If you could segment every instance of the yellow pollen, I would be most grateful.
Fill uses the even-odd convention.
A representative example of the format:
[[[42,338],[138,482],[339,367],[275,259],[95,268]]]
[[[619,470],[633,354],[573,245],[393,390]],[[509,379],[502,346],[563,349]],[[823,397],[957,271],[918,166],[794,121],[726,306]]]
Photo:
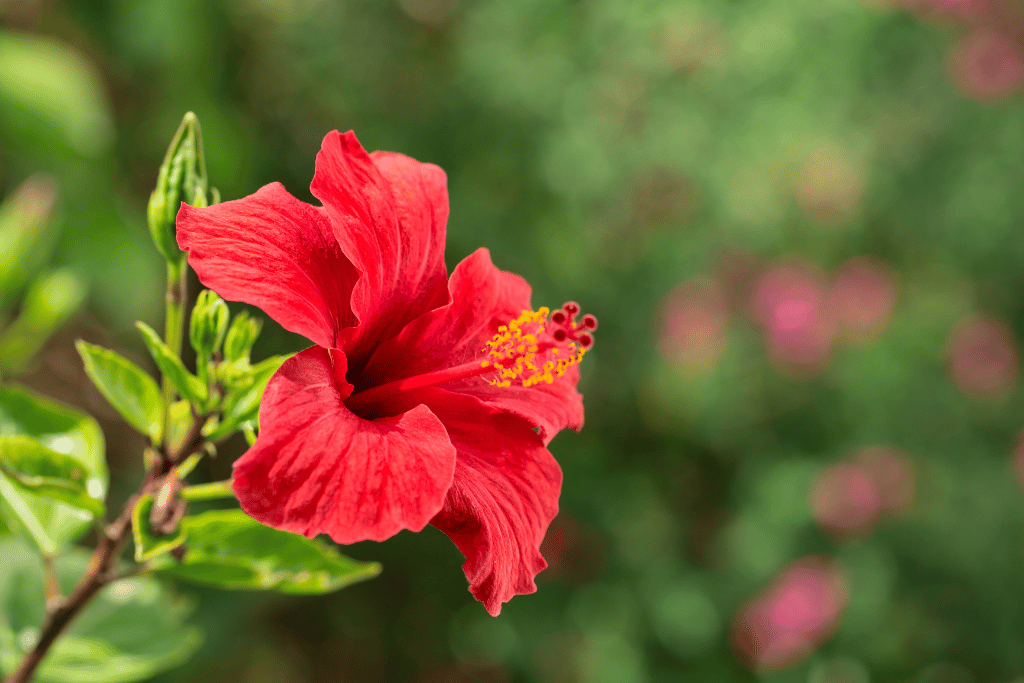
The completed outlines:
[[[500,387],[510,387],[514,379],[527,388],[543,382],[550,384],[558,377],[562,376],[570,367],[579,363],[586,351],[580,344],[571,340],[556,342],[550,337],[543,334],[550,310],[544,306],[536,311],[525,311],[517,318],[498,328],[498,332],[486,344],[487,358],[481,362],[481,367],[492,367],[496,377],[489,384]],[[559,352],[564,349],[565,356]]]

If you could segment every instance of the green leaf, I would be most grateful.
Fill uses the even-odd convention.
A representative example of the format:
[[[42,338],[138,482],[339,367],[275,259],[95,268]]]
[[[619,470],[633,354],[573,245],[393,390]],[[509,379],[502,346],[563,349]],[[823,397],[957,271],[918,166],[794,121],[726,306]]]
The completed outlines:
[[[174,533],[167,535],[159,535],[154,532],[150,523],[150,517],[155,501],[153,495],[144,495],[133,508],[132,515],[132,523],[133,537],[135,544],[135,558],[137,562],[143,562],[168,552],[181,545],[185,540],[185,531],[180,525]]]
[[[187,534],[185,555],[181,564],[172,564],[171,558],[161,558],[160,570],[165,573],[204,584],[230,589],[270,589],[293,594],[322,594],[377,576],[381,569],[379,564],[359,562],[340,554],[332,547],[320,541],[264,526],[239,510],[218,510],[187,518],[181,523]]]
[[[163,414],[163,402],[159,388],[153,378],[133,363],[114,352],[79,340],[76,345],[85,365],[86,373],[111,405],[133,426],[142,433],[147,434],[155,444],[161,437]]]
[[[0,204],[0,308],[6,309],[13,304],[22,288],[30,279],[33,273],[45,262],[50,250],[52,228],[50,214],[58,196],[56,184],[49,177],[39,175],[29,178]]]
[[[94,498],[101,500],[106,496],[108,478],[102,433],[97,423],[89,416],[20,388],[9,386],[0,388],[0,437],[29,437],[52,451],[73,457],[83,465],[95,481],[91,485]],[[91,525],[93,513],[43,496],[30,493],[14,485],[4,477],[0,477],[0,514],[8,526],[31,537],[44,552],[50,553],[75,538]]]
[[[213,441],[229,435],[247,421],[256,419],[263,393],[270,378],[290,356],[273,356],[256,364],[246,378],[238,383],[238,387],[227,396],[221,421],[208,437]]]
[[[172,449],[177,449],[181,448],[191,428],[194,421],[191,405],[188,400],[180,400],[172,404],[168,413],[169,424],[168,425],[169,444]]]
[[[200,644],[201,636],[199,629],[184,623],[193,609],[193,602],[168,592],[159,581],[148,577],[133,577],[113,583],[100,592],[52,648],[38,670],[34,683],[126,683],[148,679],[187,660]],[[0,538],[0,669],[11,673],[34,642],[45,612],[42,566],[40,558],[20,540]],[[65,595],[71,591],[75,582],[85,571],[90,556],[74,547],[56,558],[56,566],[60,585]]]
[[[13,321],[0,338],[0,371],[8,372],[20,369],[31,359],[58,326],[64,323],[78,308],[84,300],[86,291],[83,283],[70,271],[62,270],[41,275],[32,282],[24,297],[18,317]]]
[[[136,326],[140,331],[151,355],[161,371],[175,387],[184,398],[194,405],[202,407],[206,400],[208,393],[206,385],[188,371],[180,360],[161,339],[153,329],[144,323],[137,321]]]
[[[28,149],[37,154],[44,154],[55,160],[72,160],[75,155],[98,159],[108,150],[115,132],[102,78],[88,59],[82,56],[65,41],[32,35],[24,31],[0,31],[0,100],[5,104],[0,110],[0,132],[5,140],[23,150]]]
[[[61,501],[69,505],[87,510],[101,518],[106,510],[103,501],[97,497],[104,488],[100,480],[92,475],[82,462],[72,456],[56,452],[25,436],[0,437],[0,474],[7,476],[14,484],[31,493]]]

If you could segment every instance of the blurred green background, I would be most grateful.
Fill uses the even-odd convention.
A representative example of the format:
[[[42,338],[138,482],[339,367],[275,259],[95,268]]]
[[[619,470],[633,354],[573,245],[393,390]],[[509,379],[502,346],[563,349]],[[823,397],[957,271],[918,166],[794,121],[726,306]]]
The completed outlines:
[[[1024,79],[1024,10],[1017,0],[335,0],[0,0],[0,196],[14,196],[33,176],[33,207],[51,210],[48,235],[32,252],[89,293],[85,305],[15,380],[96,413],[108,437],[115,498],[137,483],[142,443],[87,383],[71,341],[83,337],[148,361],[132,322],[161,323],[163,269],[145,226],[145,207],[163,152],[184,111],[194,110],[202,123],[211,182],[230,200],[277,179],[307,202],[315,155],[326,131],[354,129],[366,148],[399,151],[444,167],[450,180],[449,269],[479,245],[533,284],[535,305],[577,300],[602,323],[582,371],[588,423],[581,434],[563,433],[550,446],[566,473],[560,514],[548,534],[538,594],[517,597],[493,620],[467,592],[458,550],[435,529],[348,548],[351,556],[383,561],[383,576],[322,599],[196,590],[206,645],[189,664],[155,679],[163,683],[393,682],[606,683],[771,681],[781,683],[1008,683],[1024,676],[1024,511],[1016,452],[1024,418],[1017,341],[1024,333]],[[255,357],[298,350],[304,342],[268,322]],[[224,450],[208,476],[225,476],[242,442]]]

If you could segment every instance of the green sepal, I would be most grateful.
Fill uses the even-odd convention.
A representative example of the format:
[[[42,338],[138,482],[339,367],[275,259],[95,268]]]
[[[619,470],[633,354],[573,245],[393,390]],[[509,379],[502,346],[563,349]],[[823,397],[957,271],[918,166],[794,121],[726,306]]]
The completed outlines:
[[[186,550],[180,564],[167,557],[159,558],[156,568],[164,573],[203,584],[229,589],[273,590],[294,594],[323,594],[377,576],[382,569],[377,562],[360,562],[340,554],[331,546],[320,541],[262,525],[239,510],[220,510],[203,513],[183,520],[182,527],[187,533]]]
[[[154,495],[148,494],[141,497],[132,510],[132,528],[135,547],[135,560],[140,563],[167,553],[185,543],[186,531],[180,524],[175,531],[168,535],[159,535],[152,528],[150,518],[155,502]]]
[[[136,326],[141,333],[151,355],[163,374],[186,400],[202,410],[208,397],[208,386],[197,377],[188,371],[182,362],[161,339],[159,335],[150,327],[142,322],[137,322]]]
[[[153,443],[158,443],[161,438],[164,406],[160,390],[153,378],[129,360],[112,351],[78,340],[76,346],[85,366],[86,373],[110,404],[137,430],[148,435]]]
[[[156,187],[151,195],[147,210],[148,223],[152,237],[158,249],[168,261],[177,264],[183,260],[185,253],[179,249],[176,238],[175,221],[181,200],[199,207],[206,205],[207,180],[201,130],[195,113],[187,112],[184,117],[168,149],[159,171]]]
[[[101,495],[104,488],[102,481],[93,475],[83,463],[72,456],[56,452],[25,436],[0,437],[0,473],[17,486],[30,493],[60,501],[68,505],[89,511],[99,519],[105,514],[105,503],[96,496]]]

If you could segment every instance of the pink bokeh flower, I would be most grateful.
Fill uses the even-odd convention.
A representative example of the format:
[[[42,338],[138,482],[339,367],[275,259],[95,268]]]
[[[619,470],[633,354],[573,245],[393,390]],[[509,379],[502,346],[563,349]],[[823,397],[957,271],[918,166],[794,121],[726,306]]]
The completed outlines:
[[[869,256],[859,256],[847,260],[840,267],[828,298],[828,308],[835,317],[838,333],[847,341],[854,343],[865,343],[877,338],[887,328],[896,300],[896,284],[890,268],[879,260]]]
[[[903,4],[911,9],[923,14],[934,15],[940,17],[947,17],[963,21],[970,21],[978,19],[991,5],[990,0],[902,0]]]
[[[848,463],[838,463],[827,468],[821,472],[812,489],[811,496],[811,505],[814,518],[828,534],[839,537],[853,537],[865,534],[875,525],[882,507],[882,498],[878,485],[869,472],[856,465]]]
[[[975,28],[960,43],[951,55],[949,66],[952,78],[966,94],[978,100],[987,101],[1001,99],[1019,91],[1024,84],[1024,63],[1020,47],[1011,36],[998,28],[986,25]]]
[[[875,484],[879,493],[882,513],[892,516],[898,516],[906,512],[912,505],[916,489],[916,475],[913,463],[907,455],[897,448],[886,445],[866,447],[853,458],[858,467],[869,475]]]
[[[915,490],[915,470],[909,458],[895,447],[881,445],[865,448],[855,455],[852,462],[833,464],[822,471],[812,487],[810,495],[811,510],[816,521],[827,534],[840,539],[848,539],[862,536],[870,532],[882,515],[897,516],[907,511],[912,503]]]
[[[752,300],[753,315],[762,327],[767,338],[769,356],[778,367],[806,375],[818,375],[825,367],[830,357],[834,338],[834,326],[826,311],[826,298],[824,280],[820,272],[802,264],[791,263],[772,267],[761,276],[754,289]]]
[[[732,628],[732,642],[738,656],[750,667],[757,670],[779,670],[797,663],[832,636],[837,627],[848,598],[848,584],[843,571],[836,562],[822,556],[809,556],[796,561],[783,570],[773,583],[756,596],[738,613]]]
[[[674,288],[666,297],[662,306],[659,336],[659,348],[664,358],[671,363],[686,369],[701,369],[713,366],[723,352],[728,315],[725,297],[718,281],[707,278],[697,278],[682,283]]]
[[[1016,476],[1021,487],[1024,488],[1024,430],[1022,430],[1018,437],[1013,459],[1013,464]]]
[[[963,319],[955,326],[948,341],[947,350],[949,366],[954,382],[966,395],[981,399],[1000,399],[1011,391],[1017,379],[1019,360],[1013,333],[1004,322],[992,317],[972,316]]]

